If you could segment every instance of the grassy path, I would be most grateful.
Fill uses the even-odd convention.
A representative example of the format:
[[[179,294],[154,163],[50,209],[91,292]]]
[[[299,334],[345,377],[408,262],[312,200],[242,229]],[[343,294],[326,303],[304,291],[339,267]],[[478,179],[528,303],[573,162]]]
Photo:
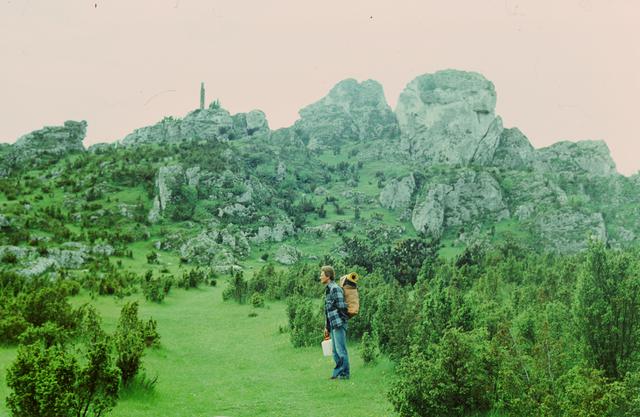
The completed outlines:
[[[277,327],[286,325],[285,305],[281,303],[268,303],[267,308],[257,309],[258,317],[248,317],[253,308],[222,301],[220,288],[205,288],[191,291],[174,290],[162,305],[140,301],[140,317],[145,319],[151,316],[157,320],[162,347],[148,351],[143,360],[148,377],[158,376],[158,381],[152,392],[137,386],[124,392],[117,406],[110,415],[123,417],[162,416],[190,417],[205,416],[255,417],[259,416],[326,417],[338,415],[371,417],[392,415],[385,393],[392,370],[391,364],[385,360],[373,367],[363,367],[357,344],[349,346],[352,365],[352,379],[348,381],[328,380],[333,364],[331,358],[322,357],[320,346],[301,349],[292,349],[288,334],[280,334]],[[113,331],[123,301],[103,297],[93,301],[103,318],[107,331]],[[4,380],[4,371],[15,354],[14,350],[0,349],[1,388],[0,398],[4,399],[8,393]],[[74,304],[89,302],[88,298],[73,299]],[[3,402],[0,408],[0,415],[8,413]]]

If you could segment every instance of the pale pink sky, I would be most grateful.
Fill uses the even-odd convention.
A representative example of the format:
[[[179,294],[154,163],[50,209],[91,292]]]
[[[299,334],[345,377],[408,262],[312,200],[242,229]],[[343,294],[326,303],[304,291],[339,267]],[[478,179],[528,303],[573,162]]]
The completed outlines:
[[[200,81],[206,84],[208,103],[216,98],[232,113],[263,109],[273,129],[293,124],[298,110],[324,96],[334,84],[345,78],[374,79],[382,84],[392,108],[405,85],[418,75],[448,68],[477,71],[495,83],[498,96],[497,113],[502,116],[506,127],[519,127],[537,148],[562,140],[602,139],[607,142],[620,172],[628,175],[640,170],[640,138],[636,128],[640,95],[640,1],[630,0],[448,0],[386,0],[147,0],[0,0],[0,142],[14,142],[21,134],[70,119],[89,121],[86,144],[118,140],[136,128],[151,124],[168,115],[181,117],[198,106]]]

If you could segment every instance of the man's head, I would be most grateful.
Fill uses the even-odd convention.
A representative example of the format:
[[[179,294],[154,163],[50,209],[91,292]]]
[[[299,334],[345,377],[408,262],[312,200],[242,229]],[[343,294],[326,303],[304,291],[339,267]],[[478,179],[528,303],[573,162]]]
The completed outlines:
[[[333,281],[335,277],[335,273],[333,268],[330,266],[326,265],[321,267],[320,278],[321,283],[324,284],[328,284],[329,281]]]

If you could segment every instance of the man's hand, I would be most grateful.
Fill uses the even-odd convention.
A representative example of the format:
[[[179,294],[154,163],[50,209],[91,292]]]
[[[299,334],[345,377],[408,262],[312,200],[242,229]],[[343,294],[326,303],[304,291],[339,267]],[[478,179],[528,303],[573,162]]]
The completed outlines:
[[[330,335],[328,330],[325,327],[324,332],[324,339],[326,340],[330,339]]]

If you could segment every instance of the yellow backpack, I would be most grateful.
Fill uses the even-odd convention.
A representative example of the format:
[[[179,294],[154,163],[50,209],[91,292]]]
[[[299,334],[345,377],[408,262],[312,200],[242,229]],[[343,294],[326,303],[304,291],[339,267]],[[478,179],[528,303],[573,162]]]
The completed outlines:
[[[339,281],[339,286],[343,289],[346,305],[347,303],[347,312],[349,319],[357,315],[359,311],[360,304],[359,299],[359,295],[357,287],[358,275],[354,272],[348,274],[341,277]]]

